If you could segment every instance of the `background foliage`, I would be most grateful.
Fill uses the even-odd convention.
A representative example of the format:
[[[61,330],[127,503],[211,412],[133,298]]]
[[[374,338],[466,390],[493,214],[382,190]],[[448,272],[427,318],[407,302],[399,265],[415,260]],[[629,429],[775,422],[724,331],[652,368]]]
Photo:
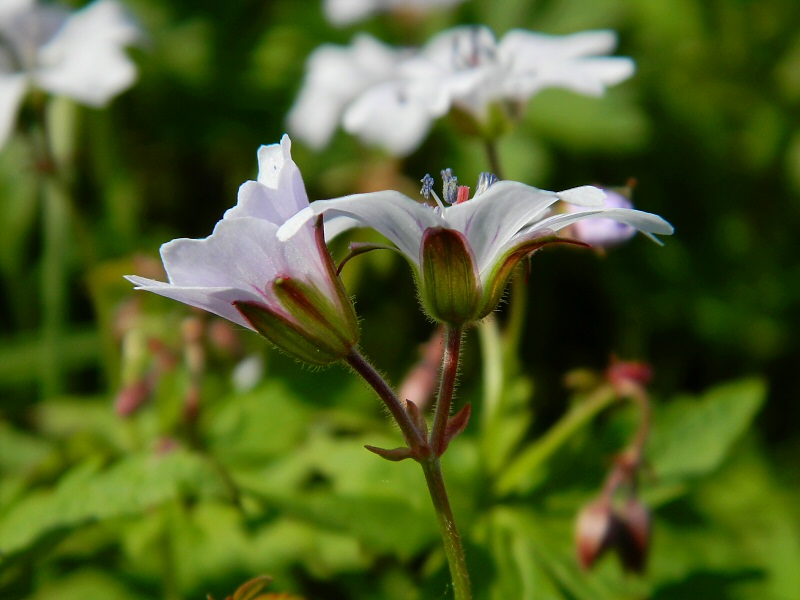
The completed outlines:
[[[534,260],[518,356],[481,352],[478,336],[470,332],[459,398],[477,408],[466,434],[450,447],[444,466],[479,598],[794,598],[800,586],[797,375],[800,263],[793,258],[800,193],[800,12],[794,0],[561,0],[468,2],[455,12],[436,14],[412,31],[381,17],[341,31],[326,24],[318,1],[129,0],[129,6],[149,35],[133,52],[142,72],[138,84],[103,112],[56,100],[49,105],[55,146],[75,194],[74,214],[52,215],[21,135],[0,151],[0,390],[0,597],[45,599],[223,598],[246,580],[264,572],[275,578],[274,589],[313,598],[446,599],[448,575],[422,479],[414,464],[389,464],[362,450],[364,444],[392,447],[400,441],[373,397],[342,369],[309,372],[250,336],[225,329],[166,300],[134,296],[122,274],[158,275],[157,247],[173,237],[204,237],[235,199],[237,186],[255,175],[257,146],[279,140],[309,53],[322,41],[345,43],[361,28],[392,44],[419,41],[454,23],[486,23],[500,35],[513,26],[554,33],[609,27],[620,31],[620,53],[636,59],[638,74],[600,100],[552,90],[533,98],[522,126],[499,143],[508,178],[553,190],[593,181],[613,186],[636,177],[636,205],[669,218],[678,231],[662,249],[639,238],[605,257],[562,249],[544,252]],[[620,405],[576,425],[567,439],[555,442],[545,433],[587,402],[563,386],[564,373],[577,367],[603,369],[612,353],[654,365],[655,422],[641,494],[656,511],[650,568],[644,577],[627,577],[612,556],[584,574],[574,559],[572,525],[577,509],[595,495],[613,456],[636,425],[636,412]],[[468,180],[486,168],[481,146],[442,120],[422,148],[403,162],[368,150],[341,132],[321,154],[295,144],[293,151],[312,199],[390,186],[414,194],[420,176],[448,166]],[[346,284],[357,299],[366,353],[397,383],[415,363],[432,327],[420,316],[405,263],[375,252],[347,265]],[[113,406],[120,390],[146,376],[154,379],[152,398],[129,418],[118,415]],[[240,392],[230,381],[235,364],[250,354],[262,355],[266,373],[256,388]],[[200,408],[187,417],[187,401],[199,392]]]

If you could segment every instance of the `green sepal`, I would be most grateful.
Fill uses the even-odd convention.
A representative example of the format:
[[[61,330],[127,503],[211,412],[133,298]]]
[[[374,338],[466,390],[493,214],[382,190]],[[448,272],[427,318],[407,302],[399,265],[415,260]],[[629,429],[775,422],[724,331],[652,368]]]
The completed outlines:
[[[426,229],[422,237],[421,255],[422,277],[421,296],[423,305],[429,315],[438,321],[458,325],[475,321],[481,295],[475,260],[471,249],[464,235],[456,230],[440,227]]]
[[[486,281],[486,288],[478,314],[477,319],[482,319],[494,310],[500,301],[514,267],[522,260],[545,245],[560,243],[591,247],[587,244],[575,239],[560,237],[552,231],[542,231],[520,241],[510,248],[497,260],[493,269]]]
[[[275,310],[264,304],[251,301],[233,303],[255,330],[271,341],[278,348],[305,362],[316,365],[327,365],[338,361],[348,354],[358,340],[358,324],[352,306],[349,302],[342,308],[315,287],[288,277],[274,279],[272,284],[273,292],[282,310]]]

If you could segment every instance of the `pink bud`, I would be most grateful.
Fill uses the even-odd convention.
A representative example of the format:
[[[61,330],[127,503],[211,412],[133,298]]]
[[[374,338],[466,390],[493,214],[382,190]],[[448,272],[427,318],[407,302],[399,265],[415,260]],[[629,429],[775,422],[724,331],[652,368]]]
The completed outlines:
[[[649,550],[651,535],[651,517],[650,512],[645,505],[635,498],[631,496],[618,512],[620,525],[620,533],[617,548],[625,570],[641,573],[645,570]]]
[[[590,568],[595,562],[614,542],[615,533],[618,526],[609,501],[605,498],[601,498],[586,505],[580,512],[576,522],[575,539],[579,563],[584,570]]]
[[[142,378],[127,386],[121,389],[117,395],[115,401],[115,411],[119,417],[128,417],[135,413],[149,398],[152,391],[152,387],[146,378]]]

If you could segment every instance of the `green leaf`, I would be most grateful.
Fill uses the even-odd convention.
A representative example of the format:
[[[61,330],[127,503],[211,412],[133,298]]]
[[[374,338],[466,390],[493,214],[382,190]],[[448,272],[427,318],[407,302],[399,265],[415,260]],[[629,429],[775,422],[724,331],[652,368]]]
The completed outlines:
[[[729,452],[732,446],[748,428],[765,399],[766,391],[764,383],[757,379],[746,379],[713,388],[699,399],[680,399],[670,403],[665,410],[657,412],[654,421],[654,428],[648,445],[647,456],[660,481],[706,475],[718,468]]]
[[[0,518],[0,554],[6,557],[24,550],[47,535],[66,531],[93,522],[135,515],[169,500],[187,495],[223,494],[223,488],[218,476],[209,464],[196,455],[180,451],[161,456],[149,454],[127,457],[104,471],[97,461],[88,461],[68,472],[52,491],[34,493],[23,498]]]

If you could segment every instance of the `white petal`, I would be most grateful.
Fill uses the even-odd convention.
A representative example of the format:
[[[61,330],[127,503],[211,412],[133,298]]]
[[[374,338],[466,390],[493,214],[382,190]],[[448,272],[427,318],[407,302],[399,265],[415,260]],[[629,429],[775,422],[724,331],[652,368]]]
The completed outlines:
[[[596,207],[602,207],[606,198],[606,194],[602,189],[592,186],[587,185],[569,189],[556,193],[559,199],[579,206]]]
[[[612,219],[632,226],[655,240],[652,234],[667,235],[674,233],[674,227],[658,215],[636,210],[620,208],[608,208],[610,209],[590,210],[573,213],[565,213],[556,215],[543,220],[535,225],[536,229],[541,228],[557,231],[575,222],[592,217],[600,217]]]
[[[361,34],[356,37],[350,46],[339,46],[328,44],[319,47],[312,53],[307,62],[305,79],[297,99],[288,116],[288,126],[293,135],[317,149],[324,147],[329,141],[337,127],[345,108],[364,91],[373,85],[391,79],[394,75],[396,66],[406,52],[385,45],[369,35]]]
[[[559,199],[555,193],[541,190],[521,183],[510,181],[501,181],[492,185],[486,192],[464,203],[451,206],[446,210],[445,217],[449,225],[465,234],[476,258],[478,269],[481,273],[494,262],[499,250],[521,229],[542,216],[545,210]]]
[[[395,156],[404,156],[415,150],[427,135],[434,117],[431,113],[431,106],[425,101],[413,97],[401,81],[393,81],[373,87],[353,102],[343,115],[343,124],[345,131],[358,136],[365,144],[383,147]]]
[[[293,215],[308,206],[308,199],[300,170],[291,157],[291,142],[288,136],[284,135],[280,143],[262,146],[258,152],[259,170],[258,181],[248,181],[240,186],[237,205],[225,212],[224,220],[249,216],[266,220],[279,226]]]
[[[17,118],[17,114],[27,87],[26,77],[20,73],[13,75],[0,75],[0,149],[5,144],[14,128]]]
[[[38,56],[39,68],[34,75],[37,82],[42,88],[53,93],[65,95],[92,106],[103,106],[114,96],[128,88],[136,79],[136,67],[123,51],[123,47],[133,42],[140,36],[139,30],[127,16],[120,5],[113,0],[98,0],[83,9],[75,12],[59,32],[48,44],[41,48]]]
[[[247,328],[253,329],[235,307],[232,302],[239,300],[247,300],[264,301],[256,296],[244,297],[241,290],[234,288],[186,287],[177,286],[137,276],[124,276],[127,280],[136,285],[136,289],[154,293],[215,314]]]
[[[325,0],[324,6],[325,14],[329,21],[337,26],[344,26],[363,19],[373,12],[377,10],[380,4],[377,0]]]
[[[331,200],[316,201],[284,224],[278,232],[278,238],[285,240],[293,236],[304,224],[321,214],[331,217],[343,216],[350,217],[377,231],[393,242],[414,264],[419,264],[419,259],[422,234],[427,227],[446,226],[445,220],[432,208],[421,204],[396,191],[385,191],[348,196]]]

